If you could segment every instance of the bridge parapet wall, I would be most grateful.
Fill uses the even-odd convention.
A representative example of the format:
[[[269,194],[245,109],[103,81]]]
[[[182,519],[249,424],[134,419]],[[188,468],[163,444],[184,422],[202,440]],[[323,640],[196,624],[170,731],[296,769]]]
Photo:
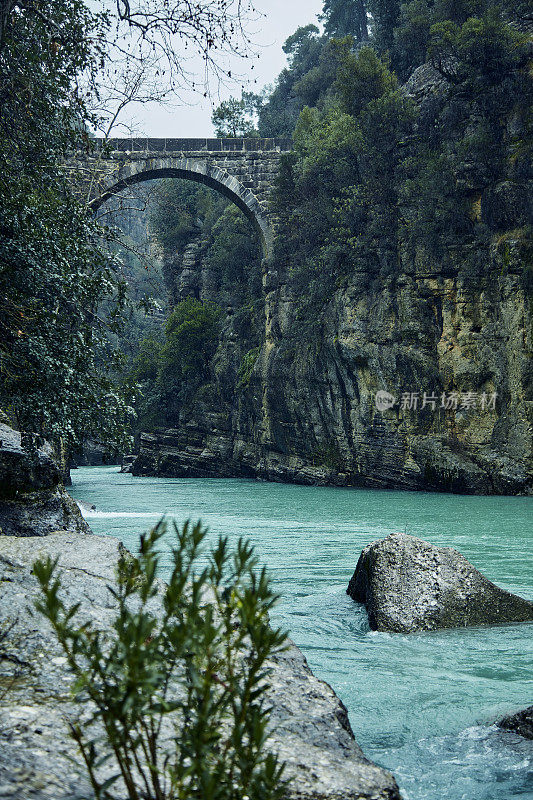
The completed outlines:
[[[119,138],[107,140],[96,140],[97,148],[102,148],[109,152],[117,151],[138,152],[155,152],[178,153],[203,152],[273,152],[289,152],[292,148],[292,139],[287,137],[276,138],[139,138]]]

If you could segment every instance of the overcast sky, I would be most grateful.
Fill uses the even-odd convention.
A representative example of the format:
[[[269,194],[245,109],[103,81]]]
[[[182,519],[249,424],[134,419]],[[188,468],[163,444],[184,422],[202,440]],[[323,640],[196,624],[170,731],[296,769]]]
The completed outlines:
[[[227,65],[234,74],[246,75],[250,81],[245,88],[250,91],[259,91],[265,85],[273,82],[287,61],[282,49],[283,42],[300,26],[317,22],[316,16],[321,10],[324,0],[256,0],[255,7],[264,14],[265,18],[250,24],[249,30],[254,49],[259,56],[253,60],[254,70],[249,70],[250,61],[235,59],[234,63]],[[212,101],[191,93],[185,98],[187,102],[169,107],[153,103],[135,108],[122,120],[133,125],[137,135],[156,137],[209,137],[214,135],[211,117],[213,107],[230,95],[240,96],[241,86],[240,82],[228,87],[221,87],[219,96],[216,83],[212,84]],[[197,68],[202,72],[200,60]]]

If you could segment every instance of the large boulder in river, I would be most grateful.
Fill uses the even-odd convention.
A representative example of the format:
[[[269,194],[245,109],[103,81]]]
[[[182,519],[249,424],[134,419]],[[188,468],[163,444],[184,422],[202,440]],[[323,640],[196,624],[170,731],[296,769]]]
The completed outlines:
[[[46,537],[30,538],[0,537],[0,584],[3,588],[0,606],[0,630],[9,631],[2,644],[6,659],[0,658],[0,797],[33,800],[69,800],[94,798],[83,761],[69,732],[68,721],[77,714],[70,692],[72,681],[64,655],[47,621],[39,614],[31,613],[32,602],[38,591],[38,584],[32,572],[32,562],[38,557],[58,557],[62,580],[62,593],[69,605],[79,602],[79,617],[102,631],[111,631],[116,610],[108,587],[115,585],[117,563],[124,550],[116,538],[56,533]],[[270,747],[286,762],[286,776],[291,782],[287,800],[400,800],[399,790],[392,775],[366,758],[354,739],[345,707],[328,684],[313,675],[299,649],[293,644],[287,650],[271,660],[267,704],[272,707]],[[124,787],[117,784],[110,788],[110,797],[122,800],[126,794]],[[116,770],[112,761],[101,768],[113,774]],[[169,733],[171,741],[175,731],[171,725]]]
[[[21,433],[4,424],[0,424],[0,535],[23,536],[46,535],[53,531],[64,530],[90,534],[90,529],[84,520],[76,504],[64,489],[61,472],[54,460],[52,449],[45,443],[38,447],[21,442]]]
[[[533,705],[525,709],[510,715],[504,717],[497,722],[498,727],[511,731],[525,738],[532,739],[533,741]]]
[[[533,603],[503,590],[488,580],[455,549],[447,547],[440,548],[409,535],[397,533],[368,545],[361,553],[355,572],[350,581],[347,592],[354,600],[366,604],[370,626],[374,630],[406,633],[434,629],[529,621],[533,620]]]

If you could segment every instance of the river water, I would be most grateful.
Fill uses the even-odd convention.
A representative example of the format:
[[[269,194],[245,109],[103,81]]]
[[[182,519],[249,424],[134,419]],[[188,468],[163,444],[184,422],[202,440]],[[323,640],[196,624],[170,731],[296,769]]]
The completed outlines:
[[[533,540],[533,500],[525,498],[463,496],[426,493],[305,487],[234,479],[174,479],[137,478],[119,473],[117,467],[95,467],[73,470],[72,496],[97,506],[97,511],[85,515],[95,533],[118,536],[129,549],[136,550],[139,535],[165,514],[179,522],[201,518],[214,536],[249,537],[271,573],[276,589],[283,595],[274,621],[282,624],[305,654],[315,674],[329,682],[347,706],[354,734],[367,756],[394,772],[405,800],[533,800],[533,743],[492,725],[496,717],[532,704],[533,625],[512,625],[405,635],[370,632],[364,609],[344,593],[363,546],[392,532],[406,532],[441,546],[454,546],[494,583],[533,600],[532,550]]]

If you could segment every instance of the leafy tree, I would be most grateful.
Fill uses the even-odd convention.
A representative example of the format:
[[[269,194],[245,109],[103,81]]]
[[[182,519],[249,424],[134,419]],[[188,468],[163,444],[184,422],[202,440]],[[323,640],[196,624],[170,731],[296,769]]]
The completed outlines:
[[[353,37],[356,42],[365,42],[368,38],[368,24],[366,0],[325,0],[321,17],[324,21],[324,31],[329,38],[337,37],[341,38],[349,35]]]
[[[289,64],[291,68],[299,67],[301,69],[311,65],[308,61],[312,60],[317,51],[315,47],[319,30],[317,26],[313,24],[309,24],[299,28],[287,38],[282,48],[288,58]]]
[[[283,70],[278,77],[275,87],[267,102],[263,103],[259,110],[258,130],[261,136],[275,136],[292,135],[299,114],[305,103],[299,96],[297,86],[299,81],[305,77],[312,69],[318,66],[322,48],[326,40],[319,36],[319,29],[314,25],[308,25],[300,28],[285,41],[283,48],[289,60],[289,67]]]
[[[431,26],[435,20],[435,6],[430,4],[427,0],[414,0],[402,4],[400,17],[397,26],[394,31],[394,39],[390,55],[391,61],[398,75],[404,79],[408,78],[413,68],[418,66],[426,61]]]
[[[234,294],[238,294],[241,287],[249,297],[261,296],[261,250],[257,237],[252,230],[250,222],[234,204],[230,204],[225,209],[213,226],[211,233],[211,243],[205,255],[205,264],[217,275],[222,289],[231,289]]]
[[[372,48],[364,47],[355,53],[345,48],[335,84],[337,105],[330,110],[304,109],[295,130],[295,153],[290,176],[285,173],[278,189],[283,230],[276,257],[289,260],[295,280],[301,281],[307,297],[320,304],[327,302],[340,276],[348,274],[355,268],[385,275],[397,273],[399,265],[398,254],[400,221],[398,194],[402,178],[403,145],[412,125],[413,115],[409,101],[399,92],[396,79]]]
[[[462,83],[464,88],[473,92],[485,91],[495,84],[501,83],[504,77],[525,63],[527,58],[524,37],[504,23],[497,9],[492,8],[481,18],[470,18],[460,25],[450,20],[436,24],[430,29],[431,38],[429,52],[432,62],[452,84]]]
[[[252,137],[257,135],[255,120],[260,97],[252,93],[243,91],[240,99],[232,97],[220,104],[212,114],[212,122],[215,128],[216,136],[233,138],[238,137]]]
[[[495,20],[503,15],[506,19],[519,17],[518,4],[511,5],[504,0],[411,0],[397,4],[384,4],[379,0],[369,0],[373,9],[374,25],[373,45],[382,51],[388,51],[391,65],[401,79],[407,79],[414,69],[428,60],[428,50],[431,42],[434,55],[437,51],[435,35],[432,31],[433,26],[442,26],[442,33],[449,26],[463,26],[466,22],[475,18],[480,20],[488,14]],[[475,38],[480,35],[480,45],[483,49],[482,39],[488,38],[477,23],[472,25],[470,34]],[[496,33],[489,34],[489,39]]]
[[[278,758],[266,751],[270,712],[266,697],[269,659],[285,647],[286,634],[269,626],[268,614],[277,600],[264,568],[259,571],[251,545],[241,539],[233,553],[223,537],[207,554],[201,552],[206,533],[199,523],[179,530],[174,524],[175,542],[171,552],[171,574],[167,585],[161,586],[157,579],[161,559],[157,547],[167,531],[162,521],[146,536],[141,537],[139,556],[125,555],[119,563],[117,588],[109,587],[116,614],[109,634],[78,618],[79,605],[66,606],[55,559],[36,561],[34,571],[43,592],[35,606],[50,621],[75,680],[73,691],[81,715],[70,723],[71,735],[78,744],[96,796],[102,800],[112,797],[109,790],[119,779],[125,786],[129,800],[240,800],[244,797],[280,800],[287,795]],[[163,724],[167,720],[176,726],[170,743],[163,743]],[[112,771],[107,779],[102,766]],[[92,714],[84,714],[90,702]]]
[[[382,50],[391,50],[394,42],[394,32],[400,18],[401,0],[368,0],[368,5],[372,20],[372,37],[373,41],[378,48]]]
[[[357,116],[370,102],[398,89],[398,83],[395,75],[391,73],[385,61],[381,59],[373,48],[365,46],[356,53],[351,52],[346,54],[338,70],[336,78],[336,87],[343,111],[353,116]]]
[[[209,378],[211,360],[217,347],[222,311],[215,303],[202,302],[193,298],[187,298],[177,304],[169,315],[162,338],[149,337],[141,342],[139,352],[128,375],[129,384],[137,385],[137,409],[140,425],[149,428],[166,421],[175,422],[184,403],[199,386]]]
[[[294,91],[298,98],[302,108],[306,105],[322,109],[328,108],[335,104],[334,87],[336,76],[348,53],[352,52],[355,40],[350,35],[340,39],[333,39],[324,41],[319,56],[317,65],[311,69],[294,84]]]
[[[172,377],[180,379],[185,379],[192,375],[203,374],[208,368],[210,358],[213,354],[218,336],[221,311],[214,303],[202,302],[192,298],[187,298],[176,305],[170,315],[166,325],[165,332],[166,339],[161,352],[162,370],[162,378],[164,382]]]
[[[102,248],[102,228],[88,218],[85,207],[76,200],[60,162],[65,151],[88,146],[83,124],[87,114],[81,93],[76,90],[79,72],[93,73],[97,68],[98,52],[91,47],[91,38],[100,36],[105,20],[74,0],[54,0],[43,15],[33,4],[4,6],[0,52],[0,191],[3,198],[0,227],[0,404],[14,416],[20,428],[72,440],[96,431],[120,445],[128,409],[123,398],[97,364],[113,359],[106,334],[106,327],[97,310],[104,297],[112,301],[111,323],[123,307],[124,291],[115,274],[112,262]]]
[[[133,363],[133,367],[130,374],[132,379],[137,382],[148,382],[155,384],[160,370],[162,353],[163,338],[152,337],[145,337],[140,344],[138,353]]]

